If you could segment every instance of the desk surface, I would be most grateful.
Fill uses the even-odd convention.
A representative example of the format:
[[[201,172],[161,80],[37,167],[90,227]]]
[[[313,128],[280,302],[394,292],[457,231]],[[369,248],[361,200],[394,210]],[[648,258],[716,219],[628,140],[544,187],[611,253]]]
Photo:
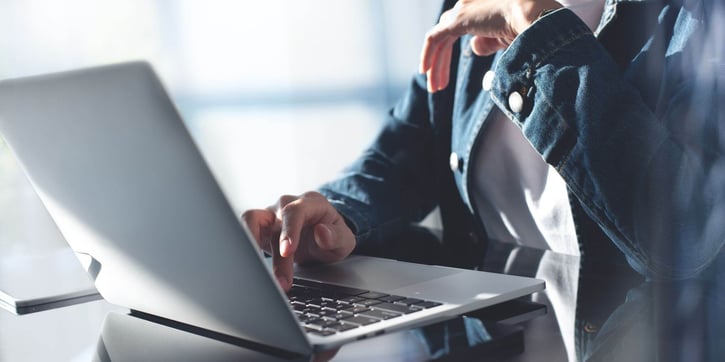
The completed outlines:
[[[101,300],[82,304],[25,315],[14,315],[0,311],[0,361],[76,361],[99,360],[124,360],[152,359],[159,360],[193,360],[200,357],[199,352],[213,354],[212,359],[253,360],[278,360],[271,356],[264,356],[242,348],[148,322],[128,315],[128,310],[113,306]],[[424,328],[390,334],[349,344],[341,348],[332,359],[336,361],[376,360],[399,360],[414,361],[441,358],[445,360],[483,360],[491,356],[491,348],[485,349],[488,335],[497,334],[500,339],[509,344],[494,352],[512,355],[508,360],[521,361],[566,360],[567,348],[554,312],[536,317],[516,327],[502,327],[498,325],[481,323],[478,318],[459,318]],[[525,350],[520,355],[514,342],[522,336],[525,341]],[[539,300],[549,300],[538,295]]]
[[[0,312],[0,360],[5,361],[167,360],[254,360],[277,361],[290,359],[265,354],[150,322],[128,315],[125,309],[113,306],[101,300],[68,307],[19,316]],[[349,344],[341,348],[332,359],[336,361],[373,360],[401,360],[416,361],[440,357],[469,358],[481,352],[481,337],[489,333],[499,333],[501,330],[479,329],[482,325],[473,318],[459,318],[423,329],[401,332]],[[502,336],[521,338],[521,327],[509,327]],[[531,360],[541,360],[541,353],[531,354]],[[525,354],[516,356],[514,360],[529,360]],[[444,352],[439,347],[445,345],[450,349]],[[323,360],[330,356],[315,356]],[[480,343],[470,343],[475,339]]]

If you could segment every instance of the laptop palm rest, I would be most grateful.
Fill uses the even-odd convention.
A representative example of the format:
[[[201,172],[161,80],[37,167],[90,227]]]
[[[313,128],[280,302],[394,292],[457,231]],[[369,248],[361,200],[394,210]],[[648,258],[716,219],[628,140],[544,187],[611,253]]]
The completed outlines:
[[[454,274],[460,273],[462,271],[441,267],[421,267],[421,265],[380,258],[357,256],[352,256],[342,261],[334,264],[297,267],[295,272],[297,277],[314,280],[322,282],[378,291],[387,292]]]

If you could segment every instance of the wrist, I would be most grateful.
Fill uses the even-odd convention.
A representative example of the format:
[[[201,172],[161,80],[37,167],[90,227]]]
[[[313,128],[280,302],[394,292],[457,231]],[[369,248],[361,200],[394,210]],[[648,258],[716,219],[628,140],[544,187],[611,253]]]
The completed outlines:
[[[513,30],[517,35],[521,33],[542,16],[549,12],[563,7],[561,4],[553,0],[536,1],[528,0],[522,1],[514,1],[511,10],[511,17],[510,24]]]

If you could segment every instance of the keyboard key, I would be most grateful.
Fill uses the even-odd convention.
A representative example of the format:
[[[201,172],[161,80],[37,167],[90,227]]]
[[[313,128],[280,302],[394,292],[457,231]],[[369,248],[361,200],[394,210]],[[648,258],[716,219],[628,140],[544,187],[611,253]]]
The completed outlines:
[[[314,327],[318,326],[324,322],[324,319],[317,317],[310,317],[305,323],[306,325]]]
[[[338,310],[325,308],[325,309],[320,310],[317,314],[318,316],[325,317],[332,317],[337,314],[339,313],[336,311]]]
[[[314,316],[308,315],[300,315],[296,318],[302,323],[308,323],[306,322],[319,318]]]
[[[352,306],[350,303],[345,303],[341,301],[338,300],[336,305],[332,306],[331,304],[330,308],[334,308],[338,310],[338,311],[341,310],[346,309]]]
[[[322,302],[324,301],[320,298],[315,298],[307,301],[306,300],[306,304],[311,307],[316,307],[320,308],[325,304],[328,302]]]
[[[344,319],[344,322],[353,323],[359,325],[367,325],[379,322],[381,320],[372,318],[361,316],[355,316],[348,318]]]
[[[373,305],[381,303],[381,301],[374,299],[365,299],[354,303],[355,305],[366,306],[373,306]]]
[[[373,309],[372,310],[363,312],[358,315],[368,317],[385,320],[401,316],[403,314],[387,311],[385,310]]]
[[[384,297],[378,298],[378,299],[385,302],[394,302],[405,299],[405,297],[394,295],[389,295]]]
[[[322,329],[333,326],[334,326],[340,323],[336,320],[318,319],[317,320],[311,321],[306,324],[310,326],[317,329]]]
[[[346,311],[356,314],[369,310],[369,308],[368,307],[360,306],[351,306],[342,310],[345,311]]]
[[[386,294],[375,292],[369,292],[367,293],[366,293],[358,295],[358,297],[362,298],[371,299],[377,299],[388,296],[388,294]]]
[[[425,301],[418,303],[414,304],[414,307],[426,308],[430,308],[442,305],[442,303],[429,301]]]
[[[399,313],[406,314],[412,313],[421,310],[420,308],[412,308],[406,305],[400,304],[389,303],[383,302],[374,306],[375,309],[379,309],[386,310]]]
[[[394,302],[397,303],[401,304],[412,305],[418,303],[423,302],[423,300],[414,298],[407,298]]]
[[[339,311],[339,312],[333,315],[328,316],[328,317],[333,318],[339,320],[347,318],[353,316],[353,313],[346,311]]]
[[[359,302],[365,300],[362,298],[354,296],[349,296],[351,297],[348,297],[340,299],[340,301],[351,304]]]
[[[297,311],[301,311],[305,310],[306,306],[304,303],[297,302],[293,302],[291,303],[293,310]]]

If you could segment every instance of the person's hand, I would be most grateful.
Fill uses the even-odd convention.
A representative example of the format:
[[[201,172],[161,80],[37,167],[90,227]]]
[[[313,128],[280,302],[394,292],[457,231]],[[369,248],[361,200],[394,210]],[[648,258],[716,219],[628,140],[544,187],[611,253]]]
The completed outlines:
[[[352,252],[356,244],[354,235],[342,217],[323,195],[316,192],[308,192],[300,196],[282,196],[275,205],[265,209],[248,210],[241,216],[261,248],[272,255],[274,272],[283,290],[288,291],[292,284],[294,262],[303,263],[323,262],[327,263],[342,260]]]
[[[479,56],[489,55],[508,46],[518,34],[522,32],[538,18],[542,11],[563,7],[554,0],[459,0],[453,8],[448,10],[441,15],[439,23],[427,33],[422,51],[419,72],[427,74],[428,90],[434,92],[444,89],[448,85],[453,43],[464,34],[473,34],[471,41],[472,51]]]

